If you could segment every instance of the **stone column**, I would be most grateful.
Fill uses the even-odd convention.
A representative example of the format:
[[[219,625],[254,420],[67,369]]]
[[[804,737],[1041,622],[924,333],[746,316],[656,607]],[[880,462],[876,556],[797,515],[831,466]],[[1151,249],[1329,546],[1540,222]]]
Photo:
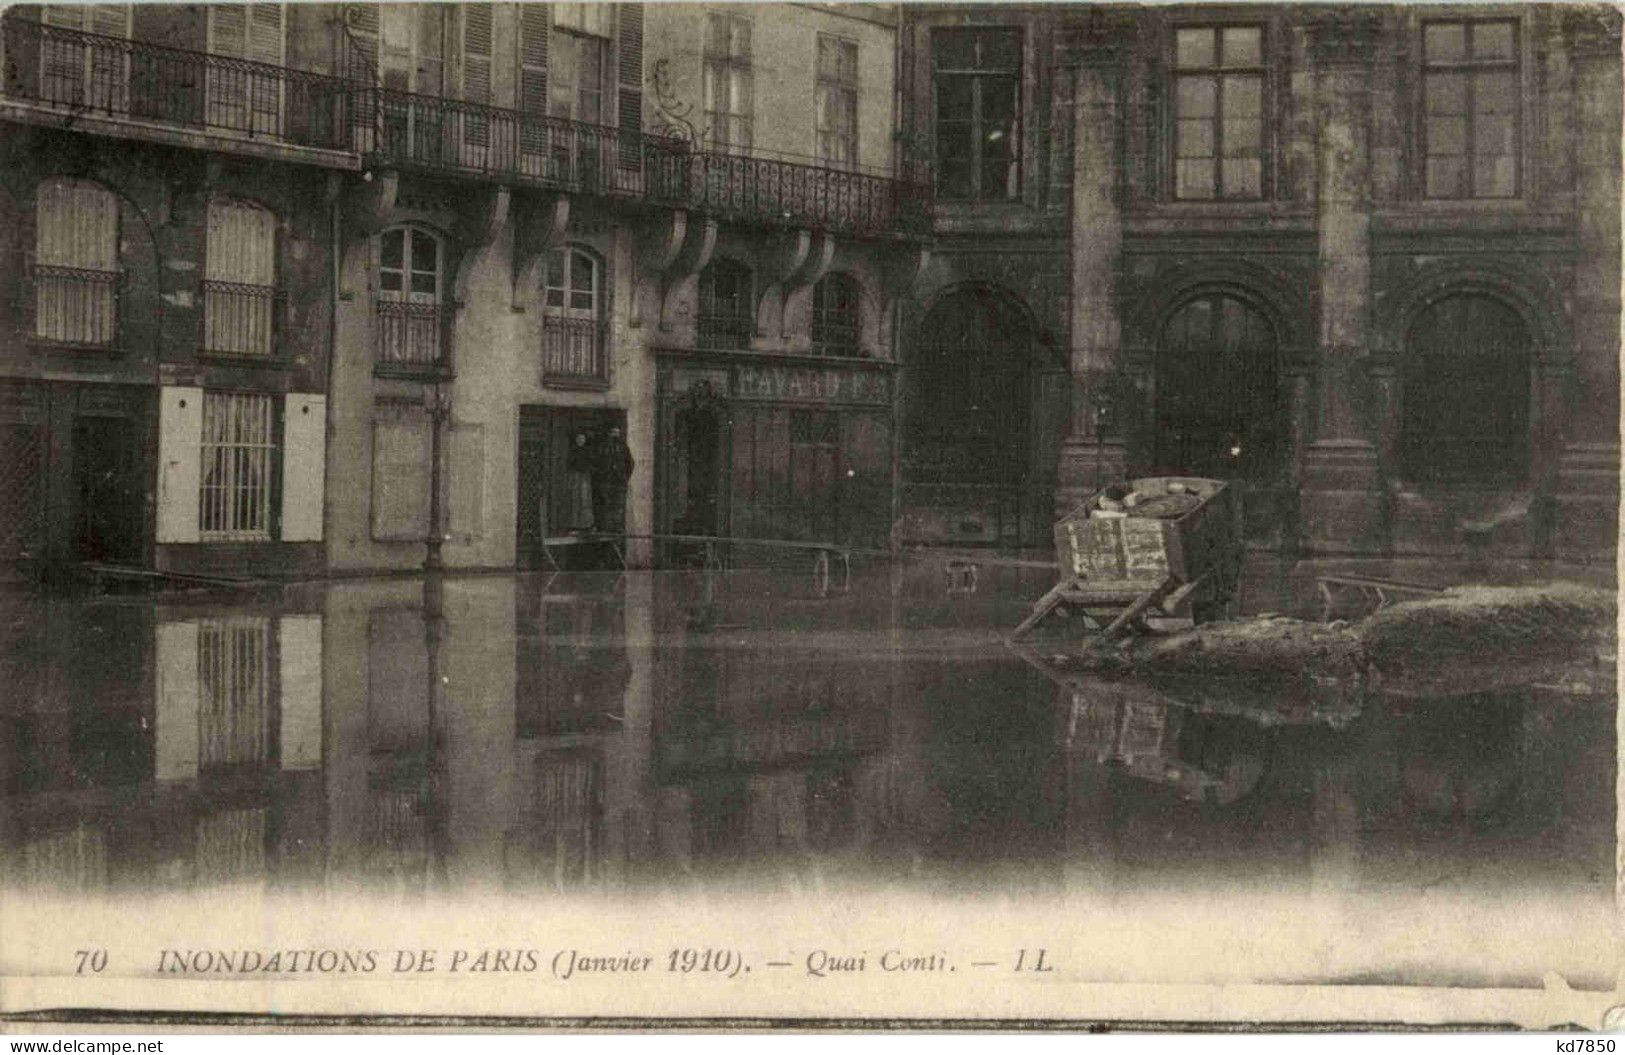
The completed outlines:
[[[1385,533],[1378,437],[1382,419],[1395,411],[1375,394],[1389,386],[1373,384],[1370,357],[1370,233],[1372,182],[1369,136],[1371,77],[1380,16],[1368,11],[1337,9],[1316,13],[1310,27],[1316,66],[1318,183],[1320,396],[1317,428],[1304,460],[1303,507],[1310,546],[1327,549],[1377,549]]]
[[[1070,360],[1073,384],[1071,428],[1061,447],[1057,477],[1056,506],[1063,511],[1089,491],[1124,475],[1124,442],[1109,420],[1111,411],[1106,399],[1117,364],[1121,341],[1117,282],[1122,240],[1117,149],[1119,86],[1130,52],[1135,23],[1123,17],[1095,13],[1067,41],[1073,87],[1073,123],[1070,246]]]
[[[1556,437],[1555,545],[1560,553],[1578,555],[1596,552],[1612,554],[1616,538],[1619,455],[1620,254],[1621,166],[1621,13],[1597,6],[1565,11],[1566,28],[1573,61],[1575,112],[1577,263],[1575,272],[1572,327],[1573,375],[1555,377],[1545,387],[1554,391],[1550,402],[1561,408],[1561,435]],[[1548,357],[1543,374],[1555,366]]]

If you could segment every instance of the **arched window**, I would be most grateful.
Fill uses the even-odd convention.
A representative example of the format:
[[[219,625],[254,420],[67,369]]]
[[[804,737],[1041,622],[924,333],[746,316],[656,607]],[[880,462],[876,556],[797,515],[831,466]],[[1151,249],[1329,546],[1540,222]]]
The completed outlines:
[[[567,246],[552,251],[546,259],[543,286],[543,383],[569,386],[607,384],[609,379],[603,326],[605,287],[602,263],[595,255],[579,247]]]
[[[116,289],[119,276],[118,259],[119,205],[113,193],[96,183],[55,177],[39,184],[36,201],[36,243],[33,273],[35,288],[35,334],[46,341],[100,347],[112,346],[116,339]]]
[[[732,260],[718,258],[712,261],[700,275],[699,286],[698,344],[702,348],[733,350],[747,349],[753,328],[753,283],[750,269]]]
[[[1277,382],[1277,345],[1273,328],[1265,317],[1238,297],[1214,293],[1188,301],[1173,313],[1164,326],[1156,363],[1155,462],[1158,472],[1262,481],[1275,470],[1286,441],[1285,420]]]
[[[275,295],[276,222],[267,209],[247,203],[220,199],[210,202],[207,215],[206,266],[204,283],[203,342],[204,351],[246,355],[270,355],[273,350],[273,310]]]
[[[1417,482],[1512,482],[1527,473],[1531,358],[1528,330],[1517,312],[1500,301],[1484,295],[1456,294],[1433,303],[1413,321],[1407,335],[1404,365],[1401,458],[1404,475]]]
[[[813,354],[833,356],[856,356],[860,354],[860,291],[856,282],[848,275],[836,272],[827,275],[814,286],[811,333]]]
[[[446,249],[437,234],[412,225],[387,229],[379,238],[378,308],[379,362],[412,367],[434,367],[444,359],[444,319],[442,303]]]

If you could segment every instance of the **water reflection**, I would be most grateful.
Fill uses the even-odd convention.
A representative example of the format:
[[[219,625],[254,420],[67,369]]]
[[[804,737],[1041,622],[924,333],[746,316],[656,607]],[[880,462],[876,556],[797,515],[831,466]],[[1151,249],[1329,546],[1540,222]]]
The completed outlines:
[[[367,890],[415,898],[490,889],[520,894],[853,887],[1114,899],[1148,890],[1259,885],[1337,904],[1439,889],[1606,897],[1611,889],[1613,701],[1546,695],[1535,689],[1422,701],[1369,700],[1331,715],[1300,705],[1251,710],[1128,680],[1044,677],[998,647],[995,628],[1015,622],[987,580],[975,595],[944,593],[940,573],[916,582],[881,571],[828,598],[770,576],[694,574],[559,575],[349,583],[293,591],[273,605],[186,601],[65,604],[9,599],[5,627],[4,835],[7,885],[51,892],[219,888]]]

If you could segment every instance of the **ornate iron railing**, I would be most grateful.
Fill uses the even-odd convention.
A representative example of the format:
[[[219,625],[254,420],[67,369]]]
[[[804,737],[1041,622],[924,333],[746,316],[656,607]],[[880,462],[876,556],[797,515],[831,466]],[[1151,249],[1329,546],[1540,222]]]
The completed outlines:
[[[858,235],[879,234],[890,230],[921,231],[929,227],[930,187],[885,176],[770,158],[715,152],[692,152],[664,162],[656,175],[654,197],[682,203],[699,211],[739,220],[811,227]]]
[[[118,271],[35,264],[32,269],[34,293],[34,334],[37,339],[45,342],[93,348],[113,347],[117,341],[119,311],[118,292],[124,275]]]
[[[376,303],[378,349],[377,362],[406,368],[431,369],[439,367],[444,361],[446,312],[442,304],[379,299]]]
[[[268,356],[276,353],[281,299],[274,287],[208,280],[203,283],[203,351],[233,355]]]
[[[264,63],[51,26],[13,14],[0,21],[4,42],[4,95],[69,112],[102,114],[192,129],[228,132],[245,137],[332,149],[348,150],[350,87],[341,79]]]
[[[542,377],[544,384],[570,386],[607,384],[609,380],[608,359],[604,338],[604,328],[598,320],[550,316],[543,316],[543,368]]]

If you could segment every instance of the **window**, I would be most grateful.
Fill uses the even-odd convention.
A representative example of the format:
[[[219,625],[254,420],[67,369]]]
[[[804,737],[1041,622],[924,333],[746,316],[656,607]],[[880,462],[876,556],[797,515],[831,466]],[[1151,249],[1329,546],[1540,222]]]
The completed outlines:
[[[208,125],[257,133],[279,134],[282,124],[282,83],[280,73],[239,63],[210,63],[207,68]],[[283,8],[280,3],[212,5],[208,9],[208,51],[213,54],[277,66],[284,64]]]
[[[727,14],[711,13],[707,17],[703,86],[705,116],[712,144],[721,149],[736,148],[748,149],[753,143],[753,77],[751,67],[752,24],[749,19]]]
[[[247,616],[198,622],[197,652],[199,699],[199,766],[204,768],[263,763],[269,756],[270,728],[271,625],[267,616]]]
[[[860,294],[857,284],[847,275],[840,273],[828,274],[816,284],[813,291],[812,348],[814,354],[836,356],[855,356],[860,354]]]
[[[35,309],[35,334],[46,341],[100,347],[112,347],[116,337],[116,291],[120,273],[118,269],[118,202],[112,193],[100,185],[80,180],[50,179],[40,184],[36,198]]]
[[[837,165],[852,165],[858,161],[858,50],[857,43],[821,34],[817,37],[817,114],[818,158]]]
[[[974,200],[1011,200],[1019,194],[1018,127],[1021,34],[1013,29],[944,29],[933,32],[933,45],[938,193],[945,199]]]
[[[443,319],[441,306],[443,251],[441,240],[427,230],[414,227],[396,227],[380,235],[378,299],[379,362],[421,367],[438,365],[442,361]]]
[[[547,257],[544,281],[543,330],[543,380],[552,383],[608,383],[607,359],[604,350],[602,315],[603,280],[601,266],[597,258],[580,248],[564,247],[553,251]]]
[[[40,60],[42,96],[49,102],[116,113],[126,112],[129,101],[129,56],[123,40],[129,37],[131,9],[128,4],[45,5],[40,15],[44,27]],[[90,33],[95,37],[81,37],[78,33]],[[69,32],[52,32],[53,28]]]
[[[462,56],[461,71],[461,97],[465,101],[483,106],[491,105],[494,32],[494,8],[491,3],[475,2],[464,5],[461,9]],[[489,116],[479,110],[463,114],[463,138],[466,145],[485,147],[490,143]]]
[[[1418,317],[1408,330],[1402,382],[1401,459],[1406,478],[1419,482],[1509,482],[1524,478],[1528,465],[1531,358],[1527,328],[1518,313],[1500,301],[1484,295],[1460,294],[1438,300]]]
[[[1423,29],[1423,70],[1425,166],[1425,193],[1430,198],[1506,198],[1518,194],[1519,71],[1516,24],[1510,21],[1425,22]]]
[[[551,34],[547,59],[550,82],[547,99],[551,116],[592,125],[606,124],[606,86],[609,40],[580,28],[560,28],[557,24]],[[597,184],[602,168],[601,140],[591,132],[556,125],[542,133],[547,146],[547,179],[580,188]],[[603,12],[577,21],[582,25],[607,32],[607,5],[586,4],[577,6]]]
[[[1257,26],[1185,27],[1175,30],[1175,197],[1182,200],[1254,199],[1263,197],[1265,85],[1262,27]]]
[[[699,285],[698,343],[701,348],[740,350],[748,348],[754,324],[753,313],[752,275],[748,268],[732,260],[716,259],[701,273]]]
[[[207,392],[204,396],[202,412],[202,478],[200,508],[200,537],[206,540],[268,540],[271,536],[271,506],[275,444],[273,397],[259,394]]]
[[[266,356],[273,353],[274,266],[276,238],[275,219],[267,209],[245,203],[217,200],[208,206],[203,321],[203,349],[208,352]]]

